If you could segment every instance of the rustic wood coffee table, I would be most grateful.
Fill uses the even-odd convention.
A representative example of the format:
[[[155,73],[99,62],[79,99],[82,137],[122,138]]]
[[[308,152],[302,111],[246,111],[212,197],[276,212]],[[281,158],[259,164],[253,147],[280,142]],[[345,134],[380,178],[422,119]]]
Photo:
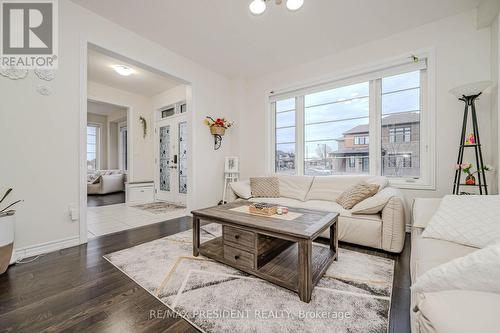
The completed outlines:
[[[338,213],[331,213],[304,209],[290,208],[291,215],[296,217],[292,220],[286,220],[275,217],[258,216],[242,211],[251,203],[247,201],[239,201],[232,203],[193,211],[193,256],[200,254],[298,293],[301,300],[305,302],[310,302],[313,289],[330,265],[338,256],[338,247],[337,224]],[[200,221],[221,224],[223,229],[222,236],[200,244]],[[319,237],[321,233],[329,228],[330,238],[329,246],[318,244],[313,244],[313,240]]]

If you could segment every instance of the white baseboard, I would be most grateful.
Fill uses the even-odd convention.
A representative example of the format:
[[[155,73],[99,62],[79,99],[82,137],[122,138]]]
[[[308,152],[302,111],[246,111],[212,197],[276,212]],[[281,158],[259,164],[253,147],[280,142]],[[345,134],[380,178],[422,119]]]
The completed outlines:
[[[80,245],[79,236],[75,236],[53,241],[25,247],[21,248],[15,248],[11,260],[11,264],[18,260],[25,258],[47,253],[53,252],[58,250],[75,246]]]

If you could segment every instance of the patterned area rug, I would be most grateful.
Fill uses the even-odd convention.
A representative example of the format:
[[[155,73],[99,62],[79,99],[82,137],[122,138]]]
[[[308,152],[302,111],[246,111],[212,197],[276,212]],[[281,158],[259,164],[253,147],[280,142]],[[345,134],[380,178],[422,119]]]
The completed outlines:
[[[378,257],[347,250],[340,249],[338,261],[333,263],[315,288],[310,303],[301,302],[297,294],[224,265],[202,257],[192,257],[192,231],[188,230],[177,234],[107,255],[105,258],[171,309],[171,313],[156,313],[153,308],[149,310],[151,320],[181,316],[203,332],[380,332],[387,332],[388,328],[394,266],[393,260]],[[221,235],[221,225],[211,224],[201,227],[201,242],[207,241]]]
[[[137,205],[133,205],[132,207],[143,210],[147,211],[154,214],[162,214],[178,210],[185,209],[185,207],[165,202],[151,202],[153,203],[149,203]]]

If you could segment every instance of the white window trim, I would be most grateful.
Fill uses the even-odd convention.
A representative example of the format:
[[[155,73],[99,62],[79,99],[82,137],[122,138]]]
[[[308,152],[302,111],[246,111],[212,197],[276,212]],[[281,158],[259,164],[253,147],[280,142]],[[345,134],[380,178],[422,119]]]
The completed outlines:
[[[122,135],[122,128],[125,128],[127,131],[127,138],[128,136],[128,126],[127,121],[123,121],[123,122],[118,123],[118,153],[119,169],[122,170],[128,170],[125,168],[125,164],[127,164],[127,160],[126,155],[127,157],[127,152],[123,150],[124,141]]]
[[[101,142],[101,124],[92,122],[88,122],[87,125],[89,127],[95,127],[97,128],[96,133],[96,171],[100,170],[101,162],[101,146],[100,148]]]
[[[370,137],[369,156],[377,156],[381,149],[381,141],[376,139],[381,136],[381,96],[377,92],[381,91],[381,80],[373,80],[373,74],[388,76],[397,74],[392,72],[392,68],[398,67],[400,71],[408,62],[409,56],[403,56],[361,69],[348,72],[342,76],[332,75],[330,80],[318,80],[313,83],[304,83],[288,89],[275,90],[265,95],[265,100],[267,112],[268,133],[266,161],[266,168],[269,174],[275,174],[275,105],[275,101],[292,97],[296,97],[296,110],[299,110],[299,103],[303,103],[303,95],[322,90],[332,89],[364,81],[370,81],[370,95],[376,96],[370,99],[369,125]],[[435,53],[433,49],[426,49],[410,53],[416,57],[427,59],[427,68],[421,78],[420,139],[421,152],[420,160],[421,176],[419,180],[408,178],[388,178],[391,185],[398,188],[420,190],[436,190],[436,184],[435,178],[436,172],[435,142],[436,120],[435,97]],[[304,128],[303,115],[296,112],[296,125],[298,129],[296,140],[296,174],[302,175],[304,170],[303,159],[303,143]],[[379,175],[381,168],[381,158],[370,158],[370,175]],[[295,96],[300,93],[299,97]]]

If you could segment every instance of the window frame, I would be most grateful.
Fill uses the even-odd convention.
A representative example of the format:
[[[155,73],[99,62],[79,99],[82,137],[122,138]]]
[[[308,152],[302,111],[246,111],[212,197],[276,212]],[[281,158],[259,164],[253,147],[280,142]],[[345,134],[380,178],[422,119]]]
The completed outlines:
[[[86,127],[95,127],[96,129],[96,147],[95,151],[96,157],[96,164],[94,172],[95,171],[100,170],[101,160],[100,153],[101,155],[101,146],[100,148],[101,140],[101,124],[98,123],[88,122]],[[87,130],[86,137],[86,143],[88,146],[88,132]],[[88,162],[88,150],[87,152],[87,164]],[[86,149],[87,151],[87,147],[86,146]]]
[[[413,63],[407,58],[401,58],[359,71],[353,71],[351,75],[346,75],[330,81],[320,81],[315,84],[307,83],[292,89],[288,88],[281,91],[274,91],[266,95],[266,99],[268,107],[268,141],[266,159],[266,169],[271,173],[275,173],[275,105],[276,101],[293,97],[296,99],[295,122],[296,130],[295,175],[304,175],[304,96],[311,93],[338,88],[362,82],[369,82],[369,174],[374,176],[382,173],[381,143],[382,95],[382,78],[414,71],[418,69],[411,69]],[[420,84],[420,178],[388,177],[390,183],[393,187],[424,190],[435,190],[435,159],[435,71],[434,50],[426,50],[414,55],[426,62],[426,68],[421,69]],[[410,141],[413,133],[410,128]]]

